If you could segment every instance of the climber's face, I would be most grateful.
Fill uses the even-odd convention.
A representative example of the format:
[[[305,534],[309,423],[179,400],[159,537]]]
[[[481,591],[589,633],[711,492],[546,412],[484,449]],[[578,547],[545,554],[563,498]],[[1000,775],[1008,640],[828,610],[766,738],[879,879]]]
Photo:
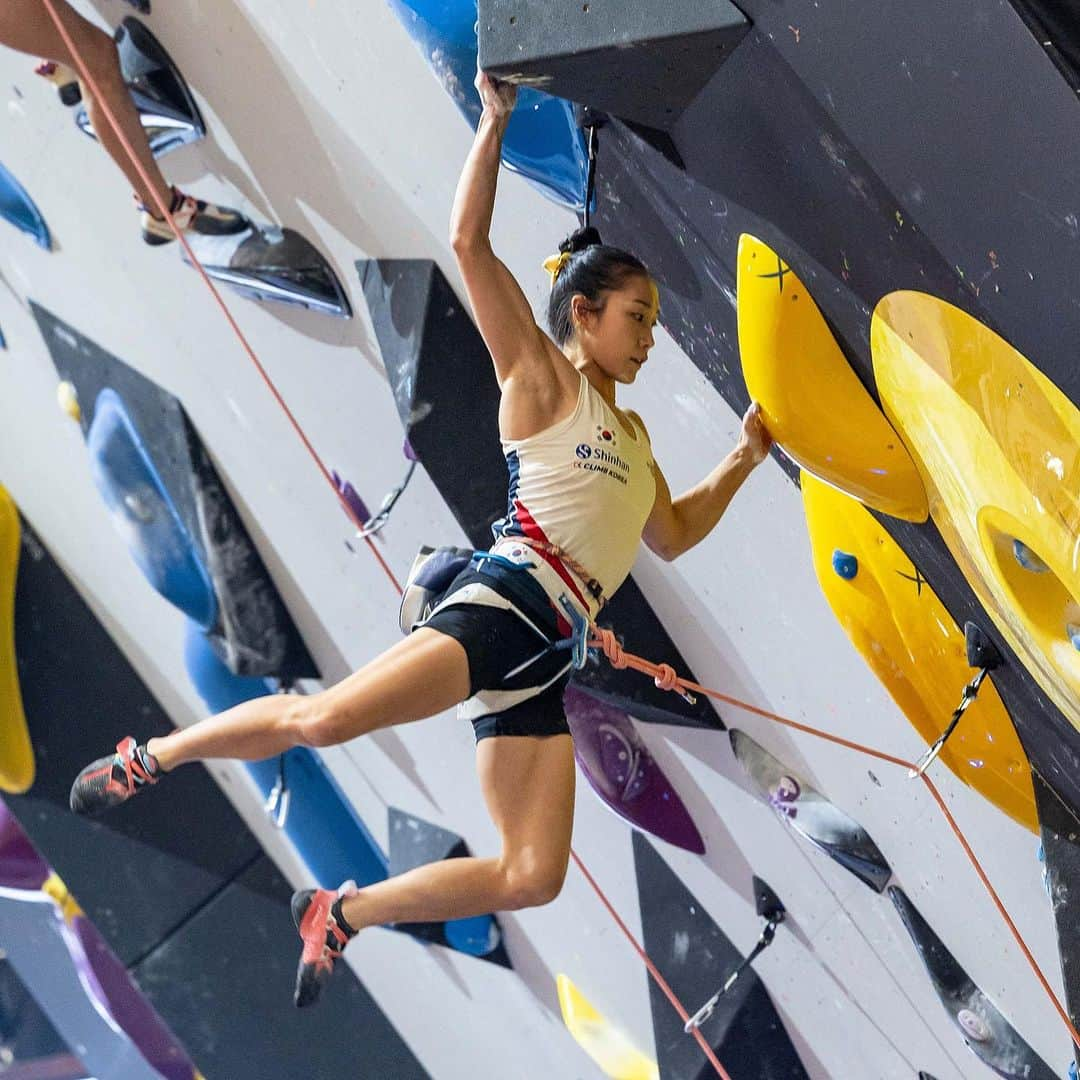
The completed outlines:
[[[626,280],[620,288],[603,292],[600,305],[590,305],[584,296],[575,296],[573,302],[573,316],[577,339],[588,358],[608,376],[618,383],[632,384],[645,363],[654,344],[654,330],[659,314],[659,295],[655,281],[644,275],[634,275]]]

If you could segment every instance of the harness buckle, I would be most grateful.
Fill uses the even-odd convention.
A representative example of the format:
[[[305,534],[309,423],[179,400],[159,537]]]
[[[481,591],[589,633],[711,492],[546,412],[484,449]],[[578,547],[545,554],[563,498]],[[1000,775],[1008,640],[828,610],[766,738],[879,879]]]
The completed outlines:
[[[571,637],[565,642],[560,642],[559,647],[572,649],[572,665],[577,670],[584,668],[588,660],[588,643],[589,621],[573,604],[565,592],[559,596],[559,603],[571,627]]]

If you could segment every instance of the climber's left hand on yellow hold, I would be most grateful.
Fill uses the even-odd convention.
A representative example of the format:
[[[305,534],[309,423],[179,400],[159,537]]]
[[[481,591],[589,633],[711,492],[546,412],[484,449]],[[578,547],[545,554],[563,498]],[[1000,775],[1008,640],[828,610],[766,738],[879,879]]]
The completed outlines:
[[[743,417],[737,450],[743,451],[753,465],[757,465],[767,457],[773,444],[773,440],[765,425],[760,406],[755,402],[749,406]]]

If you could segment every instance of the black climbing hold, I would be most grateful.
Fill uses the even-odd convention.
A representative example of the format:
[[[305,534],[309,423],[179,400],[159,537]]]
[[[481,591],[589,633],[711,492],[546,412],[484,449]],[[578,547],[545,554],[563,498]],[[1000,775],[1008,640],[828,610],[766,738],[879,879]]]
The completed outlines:
[[[1001,666],[1003,659],[997,647],[985,632],[975,622],[967,621],[964,625],[966,654],[968,665],[976,669],[991,671]]]
[[[662,131],[670,128],[747,33],[751,25],[744,14],[728,0],[676,0],[668,3],[620,5],[617,18],[602,12],[603,4],[585,5],[579,0],[546,0],[541,4],[518,0],[478,0],[479,66],[500,78],[541,86],[544,91]]]
[[[656,961],[663,976],[679,999],[691,1009],[708,1000],[745,959],[700,903],[641,833],[633,833],[633,846],[645,951]],[[808,1076],[760,977],[749,968],[719,997],[709,1018],[701,1024],[700,1030],[733,1080],[797,1080]],[[696,1079],[714,1075],[695,1040],[684,1032],[682,1021],[654,981],[648,981],[657,1056],[661,1077]]]
[[[506,512],[507,466],[500,446],[498,428],[499,390],[488,352],[471,319],[436,264],[429,260],[360,260],[357,267],[395,401],[408,441],[472,544],[485,549],[492,543],[491,524]],[[677,695],[657,689],[652,680],[628,670],[617,671],[605,662],[587,665],[574,679],[594,696],[612,704],[642,720],[696,727],[723,728],[722,722],[704,694],[693,706]],[[603,613],[601,624],[614,626],[623,636],[624,647],[693,679],[692,672],[634,581],[628,578]]]
[[[1055,1074],[961,967],[903,891],[898,886],[890,886],[888,892],[926,968],[939,999],[953,1020],[970,1050],[1000,1076],[1017,1080],[1054,1080]]]
[[[755,875],[753,881],[756,911],[759,916],[770,921],[779,921],[786,914],[786,909],[776,894],[768,884]]]
[[[206,132],[204,121],[186,81],[160,42],[142,22],[130,16],[123,20],[115,35],[122,74],[129,88],[154,156],[159,157],[181,146],[202,139]],[[96,138],[88,113],[84,107],[76,113],[76,123],[86,134]]]
[[[1045,877],[1055,924],[1067,1008],[1072,1022],[1080,1026],[1080,905],[1075,898],[1080,895],[1080,818],[1043,779],[1039,774],[1033,771],[1032,778],[1045,862]]]
[[[308,240],[295,230],[268,225],[252,224],[248,230],[231,236],[212,237],[189,233],[187,239],[196,258],[210,278],[228,285],[237,293],[251,299],[283,303],[342,318],[352,318],[351,306],[339,279],[328,260]]]

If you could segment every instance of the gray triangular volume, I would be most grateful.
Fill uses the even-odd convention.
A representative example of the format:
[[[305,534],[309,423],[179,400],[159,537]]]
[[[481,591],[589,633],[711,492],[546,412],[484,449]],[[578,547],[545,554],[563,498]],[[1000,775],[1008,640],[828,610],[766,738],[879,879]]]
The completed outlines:
[[[764,799],[789,826],[877,892],[883,892],[892,875],[891,867],[869,834],[855,820],[835,806],[792,769],[770,754],[743,731],[731,728],[729,736],[735,756]]]
[[[579,0],[546,0],[541,4],[522,3],[518,0],[479,0],[479,59],[483,70],[502,77],[543,87],[546,92],[660,129],[670,128],[751,28],[746,16],[728,0],[684,0],[675,4],[622,4],[618,18],[600,18]]]
[[[488,352],[472,320],[437,265],[429,260],[359,260],[357,267],[396,403],[409,442],[472,544],[486,549],[492,541],[491,524],[506,513],[507,465],[500,446],[497,419],[500,394]],[[574,678],[594,695],[645,721],[722,729],[720,717],[703,694],[693,706],[677,695],[656,689],[651,679],[629,670],[617,671],[605,662],[588,666]],[[693,678],[692,672],[633,580],[628,579],[605,610],[601,623],[617,628],[626,648]]]
[[[635,831],[633,845],[645,950],[691,1016],[720,989],[726,979],[744,958],[646,838]],[[794,1080],[809,1077],[760,978],[753,970],[746,970],[718,1003],[711,1017],[700,1030],[733,1080]],[[662,1080],[703,1080],[716,1074],[692,1036],[684,1033],[682,1021],[658,986],[650,978],[649,989],[657,1056]]]
[[[389,836],[389,872],[391,876],[396,876],[418,867],[450,858],[466,856],[469,851],[463,839],[454,833],[390,806],[388,814]]]
[[[1032,777],[1046,867],[1047,886],[1054,915],[1067,1009],[1074,1025],[1080,1024],[1080,823],[1074,813],[1036,772]]]
[[[457,834],[390,806],[388,814],[389,850],[389,874],[396,876],[418,867],[443,860],[468,856],[470,852],[464,840]],[[501,929],[495,916],[491,915],[486,931],[473,920],[461,920],[457,922],[404,922],[395,924],[394,929],[424,941],[449,947],[506,968],[513,968],[506,950]]]
[[[190,234],[188,241],[197,259],[209,277],[230,286],[236,293],[247,298],[302,307],[319,313],[341,318],[351,318],[352,312],[348,298],[331,264],[310,241],[293,229],[253,223],[248,229],[235,235],[216,237]]]
[[[890,886],[888,892],[927,970],[935,991],[969,1049],[997,1074],[1010,1080],[1055,1080],[1056,1075],[1012,1026],[1000,1011],[963,969],[902,890],[896,886]]]
[[[197,141],[204,137],[206,129],[197,105],[183,76],[162,45],[147,27],[137,19],[128,16],[115,33],[122,74],[130,92],[154,156],[159,157],[183,145]],[[76,123],[87,134],[97,138],[86,110],[81,107],[76,114]]]
[[[31,306],[60,378],[72,382],[77,392],[84,435],[90,430],[101,391],[113,391],[142,442],[141,449],[171,500],[193,554],[207,573],[216,602],[217,618],[209,633],[214,649],[234,674],[273,677],[287,681],[299,678],[317,678],[320,674],[200,439],[176,398],[38,305]]]

